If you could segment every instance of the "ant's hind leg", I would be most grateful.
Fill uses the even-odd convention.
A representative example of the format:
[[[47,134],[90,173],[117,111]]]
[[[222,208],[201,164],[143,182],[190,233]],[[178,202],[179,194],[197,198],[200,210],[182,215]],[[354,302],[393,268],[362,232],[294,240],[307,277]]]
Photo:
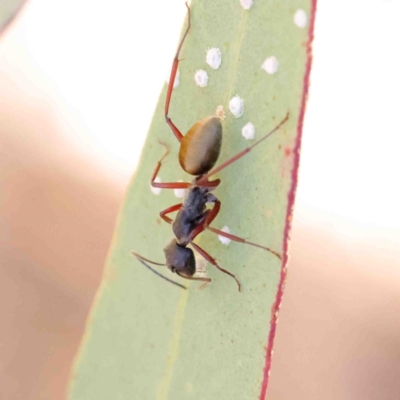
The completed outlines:
[[[230,276],[235,279],[236,283],[237,283],[239,292],[241,291],[241,285],[239,281],[234,274],[220,267],[214,258],[210,255],[204,250],[196,244],[192,242],[191,243],[191,244],[200,254],[202,256],[209,262],[222,272],[229,275]]]
[[[178,70],[179,58],[178,58],[183,44],[190,29],[190,9],[187,3],[185,3],[188,10],[188,25],[186,30],[179,45],[173,61],[173,63],[170,77],[167,92],[165,106],[165,118],[167,123],[170,127],[178,141],[181,142],[183,135],[170,119],[168,115],[170,102],[172,94],[174,84],[176,76]]]
[[[208,225],[207,229],[214,233],[227,238],[233,241],[248,244],[257,247],[261,248],[268,251],[274,255],[279,259],[281,260],[282,258],[280,254],[274,251],[267,247],[256,244],[257,243],[250,242],[244,239],[226,232],[217,229],[209,226]]]
[[[269,137],[275,132],[283,125],[286,123],[289,118],[289,111],[283,120],[276,126],[272,130],[262,137],[252,145],[246,148],[220,165],[199,178],[197,182],[198,185],[201,186],[205,185],[209,178],[211,176],[221,171],[241,158],[247,154],[255,147],[261,143]]]
[[[155,170],[153,172],[151,179],[151,185],[152,187],[168,189],[185,189],[189,188],[192,184],[185,182],[167,182],[165,183],[155,182],[155,180],[161,168],[164,158],[169,154],[169,150],[166,144],[160,141],[158,142],[165,147],[165,152],[161,158],[157,163]]]

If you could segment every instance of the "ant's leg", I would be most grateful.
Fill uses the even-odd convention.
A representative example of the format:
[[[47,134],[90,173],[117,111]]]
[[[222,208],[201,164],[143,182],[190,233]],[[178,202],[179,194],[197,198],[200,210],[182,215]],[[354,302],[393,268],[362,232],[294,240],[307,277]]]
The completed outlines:
[[[181,203],[170,207],[160,212],[160,214],[159,214],[162,219],[168,223],[170,224],[174,221],[172,219],[166,216],[166,214],[167,214],[177,211],[182,207],[182,203]]]
[[[219,179],[217,179],[210,181],[208,179],[204,180],[202,178],[198,178],[200,179],[196,180],[196,184],[197,186],[211,189],[215,189],[220,184],[221,180]]]
[[[179,182],[161,183],[155,182],[156,177],[159,172],[160,171],[163,159],[169,154],[169,150],[167,146],[167,145],[160,141],[160,144],[164,146],[166,150],[164,154],[161,158],[157,163],[155,170],[153,172],[151,179],[151,186],[154,187],[160,188],[175,189],[186,189],[190,187],[192,185],[189,183],[183,182]]]
[[[212,195],[214,204],[213,208],[207,212],[206,218],[191,232],[189,239],[190,241],[194,240],[195,237],[202,232],[207,228],[209,224],[211,224],[218,214],[219,213],[221,204],[219,200],[217,199]]]
[[[183,44],[190,29],[190,9],[187,3],[185,3],[188,10],[188,25],[186,30],[180,43],[173,61],[173,63],[170,77],[167,91],[165,107],[165,118],[168,125],[169,125],[179,142],[181,142],[183,136],[177,127],[172,122],[168,115],[170,102],[174,84],[179,62],[178,58]]]
[[[256,146],[269,137],[275,132],[288,120],[289,116],[289,111],[283,120],[271,131],[252,145],[243,150],[236,155],[226,161],[222,164],[201,177],[197,182],[200,185],[207,181],[209,177],[224,169],[248,153]]]
[[[247,244],[264,249],[275,255],[275,256],[281,260],[282,258],[280,254],[274,251],[267,247],[262,246],[248,241],[244,239],[226,232],[217,229],[212,227],[208,226],[207,229],[214,233],[215,233],[219,235],[230,239],[234,241]]]
[[[224,269],[219,266],[214,258],[209,255],[206,251],[201,248],[196,244],[192,242],[191,243],[191,244],[206,260],[212,264],[221,271],[227,274],[233,278],[234,278],[238,285],[239,293],[241,290],[241,285],[237,278],[236,279],[235,275]]]
[[[176,272],[178,276],[179,276],[185,279],[190,280],[197,281],[201,281],[205,282],[205,283],[201,285],[198,289],[200,290],[207,286],[211,281],[211,279],[210,278],[202,277],[194,277],[183,275],[178,272]]]

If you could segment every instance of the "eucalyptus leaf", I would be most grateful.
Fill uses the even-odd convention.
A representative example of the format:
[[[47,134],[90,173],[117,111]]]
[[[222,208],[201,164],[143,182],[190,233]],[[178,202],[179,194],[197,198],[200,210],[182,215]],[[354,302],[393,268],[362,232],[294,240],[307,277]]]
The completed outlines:
[[[207,264],[207,276],[213,280],[204,290],[197,290],[198,284],[185,281],[169,272],[165,267],[156,267],[161,273],[189,287],[186,291],[157,277],[129,253],[133,250],[154,261],[164,263],[163,247],[174,237],[170,226],[160,219],[159,212],[181,201],[172,190],[163,189],[158,196],[150,190],[150,177],[164,150],[158,141],[162,140],[171,150],[159,174],[161,182],[192,181],[192,177],[183,172],[178,163],[178,142],[165,121],[164,110],[167,85],[163,88],[150,129],[139,166],[129,187],[119,219],[98,296],[89,320],[86,333],[71,380],[70,400],[129,399],[151,400],[174,399],[257,399],[265,397],[270,367],[273,341],[288,261],[288,243],[297,177],[301,134],[311,61],[310,50],[315,12],[315,0],[302,0],[289,2],[256,0],[248,10],[242,6],[252,2],[224,0],[214,1],[199,0],[191,2],[192,26],[181,53],[179,85],[173,90],[169,116],[183,134],[197,121],[207,116],[224,113],[222,150],[218,163],[225,161],[270,131],[289,113],[289,119],[280,129],[245,156],[218,174],[223,183],[213,192],[222,202],[222,210],[212,225],[219,230],[227,225],[231,233],[272,249],[282,254],[282,260],[262,249],[235,242],[224,245],[213,232],[205,231],[195,241],[218,260],[219,264],[236,275],[242,284],[242,293],[238,292],[234,279]],[[208,49],[219,49],[222,61],[218,67],[206,61]],[[235,116],[231,111],[235,96],[243,100],[244,109]],[[205,86],[204,74],[197,71],[205,71],[208,78]]]
[[[17,14],[24,4],[25,4],[26,0],[1,0],[0,3],[0,33],[8,26]]]

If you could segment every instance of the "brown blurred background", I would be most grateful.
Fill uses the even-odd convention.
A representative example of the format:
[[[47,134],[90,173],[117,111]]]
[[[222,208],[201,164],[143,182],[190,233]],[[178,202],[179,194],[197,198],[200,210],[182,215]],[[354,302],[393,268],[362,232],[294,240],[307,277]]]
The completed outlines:
[[[33,0],[0,40],[0,313],[4,320],[0,332],[0,399],[46,400],[63,398],[70,367],[82,334],[85,320],[98,284],[124,190],[134,165],[116,164],[116,151],[109,155],[93,138],[115,125],[113,135],[126,128],[125,136],[145,131],[163,79],[162,74],[154,79],[154,89],[138,87],[138,77],[148,66],[142,62],[132,73],[135,79],[125,85],[124,111],[135,108],[135,101],[148,104],[144,115],[126,113],[118,120],[120,93],[114,99],[107,90],[114,87],[118,68],[133,67],[136,58],[113,61],[126,65],[107,72],[111,64],[100,63],[106,48],[115,47],[113,57],[126,53],[127,42],[137,52],[143,40],[127,37],[124,43],[115,43],[111,31],[100,38],[103,46],[98,45],[96,37],[104,32],[104,20],[95,20],[90,38],[84,36],[86,19],[95,5],[61,1]],[[306,124],[299,193],[293,226],[290,271],[278,327],[268,399],[347,399],[400,399],[400,309],[399,226],[397,161],[391,158],[392,145],[376,134],[378,130],[371,120],[371,134],[350,123],[362,119],[355,109],[349,120],[340,122],[333,133],[334,117],[341,111],[327,105],[316,119],[315,104],[321,102],[321,86],[329,90],[317,71],[325,71],[334,60],[324,58],[316,38],[315,65]],[[44,51],[65,66],[69,57],[78,57],[69,47],[79,46],[67,38],[74,35],[94,52],[91,69],[86,65],[66,65],[66,71],[49,67],[38,46],[54,34],[60,48]],[[51,28],[64,23],[76,32],[67,32],[65,42],[60,43],[56,31],[46,31],[38,18],[46,9],[53,20]],[[384,100],[399,82],[392,80],[386,85],[381,76],[379,82],[369,81],[367,86],[376,88],[369,101]],[[166,21],[159,29],[171,29],[176,36],[184,14],[181,1],[163,10],[178,15],[176,24]],[[327,15],[330,10],[321,6],[319,23],[337,24],[340,13]],[[398,12],[392,1],[374,3],[383,16]],[[354,60],[336,54],[337,67],[350,71]],[[370,174],[367,169],[372,161],[387,167],[383,175]],[[67,9],[72,16],[79,10],[82,14],[75,25],[61,19]],[[360,24],[367,30],[375,10],[370,5]],[[90,119],[102,114],[110,110],[111,122],[96,123]],[[139,141],[125,147],[138,157],[143,133]],[[323,44],[334,50],[336,41],[352,38],[324,38]],[[385,58],[376,55],[370,70],[376,72]],[[329,207],[335,193],[335,204],[349,205],[349,209]],[[98,65],[101,74],[91,81],[90,70],[95,74],[93,65]],[[93,103],[99,94],[104,89],[104,104]],[[83,91],[75,93],[66,89],[75,83]],[[352,136],[361,129],[363,136],[352,143]],[[399,135],[398,129],[389,124],[388,133]],[[309,171],[317,170],[326,178],[320,180]],[[378,159],[382,140],[386,141],[386,149]],[[76,81],[62,83],[69,72]],[[368,143],[378,150],[368,157]],[[386,191],[390,174],[397,177]],[[353,179],[348,183],[340,168]],[[151,24],[144,36],[151,39]],[[365,191],[364,180],[370,187],[369,197]],[[389,114],[393,101],[384,111]],[[345,164],[347,155],[353,166]],[[145,11],[150,21],[150,6]],[[175,37],[167,50],[174,48]],[[344,129],[347,139],[339,136]],[[318,135],[312,136],[317,125]]]

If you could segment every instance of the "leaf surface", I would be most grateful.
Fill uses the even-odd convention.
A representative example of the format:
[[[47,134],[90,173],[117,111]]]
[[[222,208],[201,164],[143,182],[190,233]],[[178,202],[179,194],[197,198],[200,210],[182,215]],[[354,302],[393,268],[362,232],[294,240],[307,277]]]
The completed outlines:
[[[223,122],[223,146],[219,164],[253,143],[242,136],[242,128],[250,121],[255,127],[255,141],[274,128],[290,111],[290,118],[284,126],[243,158],[218,174],[223,183],[214,192],[222,202],[222,210],[212,225],[219,229],[227,225],[231,233],[271,248],[283,255],[282,261],[265,250],[234,242],[225,247],[212,232],[203,232],[196,241],[220,262],[220,266],[233,272],[242,283],[243,291],[238,293],[235,281],[212,266],[206,266],[213,282],[203,291],[196,290],[197,284],[188,284],[159,266],[160,271],[189,287],[186,291],[167,283],[153,274],[130,255],[131,249],[155,261],[164,262],[163,248],[173,237],[171,227],[157,216],[160,211],[180,202],[172,190],[164,190],[157,197],[150,189],[150,177],[164,150],[157,140],[167,143],[171,151],[159,174],[163,182],[193,179],[182,171],[177,160],[178,143],[164,119],[165,85],[157,106],[139,166],[129,188],[119,219],[107,262],[102,285],[92,312],[71,384],[70,400],[128,399],[153,400],[175,399],[253,399],[264,398],[267,387],[273,341],[286,272],[288,240],[297,176],[301,132],[311,61],[310,49],[316,2],[308,0],[292,2],[256,1],[249,10],[244,10],[239,1],[220,0],[216,2],[196,0],[192,2],[192,28],[182,49],[179,86],[173,91],[170,113],[173,122],[184,133],[198,120],[215,113],[218,106],[223,106],[227,117]],[[220,48],[222,60],[219,69],[212,69],[206,62],[206,49]],[[229,102],[236,94],[244,100],[244,114],[236,119],[229,110]],[[194,75],[200,69],[206,71],[209,78],[207,87],[196,86]],[[261,68],[265,60],[274,56],[278,62],[276,73],[268,73]],[[297,10],[303,10],[308,22],[303,28],[294,22]]]
[[[2,33],[4,29],[8,26],[21,8],[25,4],[26,0],[1,0],[0,3],[0,33]]]

